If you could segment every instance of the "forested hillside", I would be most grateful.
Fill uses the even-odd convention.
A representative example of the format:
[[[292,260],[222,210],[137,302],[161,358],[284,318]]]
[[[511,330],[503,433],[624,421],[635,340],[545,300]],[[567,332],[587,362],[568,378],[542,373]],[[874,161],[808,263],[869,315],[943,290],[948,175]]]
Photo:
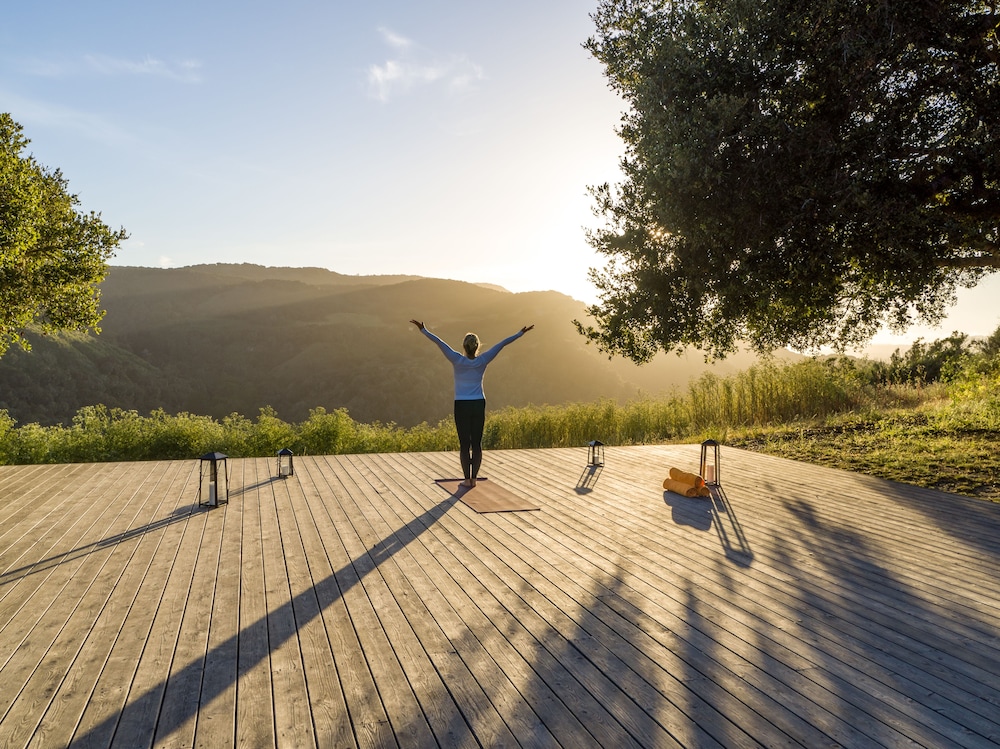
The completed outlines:
[[[416,317],[457,349],[465,332],[475,331],[487,347],[528,323],[537,327],[492,363],[485,384],[490,407],[559,404],[607,398],[622,401],[642,393],[654,395],[682,385],[708,368],[696,352],[684,359],[665,355],[642,367],[620,359],[612,361],[584,341],[570,323],[584,314],[582,303],[556,292],[512,293],[486,285],[406,276],[348,276],[313,268],[268,268],[250,265],[206,265],[175,269],[113,267],[101,290],[106,314],[100,336],[30,336],[34,351],[10,350],[0,361],[0,406],[20,423],[67,424],[82,406],[100,404],[147,413],[160,407],[169,413],[184,411],[220,418],[234,412],[252,416],[268,405],[287,421],[303,420],[314,407],[347,408],[354,420],[392,422],[405,426],[449,417],[452,399],[450,365],[408,320]],[[746,368],[752,359],[738,355],[713,369],[721,374]]]

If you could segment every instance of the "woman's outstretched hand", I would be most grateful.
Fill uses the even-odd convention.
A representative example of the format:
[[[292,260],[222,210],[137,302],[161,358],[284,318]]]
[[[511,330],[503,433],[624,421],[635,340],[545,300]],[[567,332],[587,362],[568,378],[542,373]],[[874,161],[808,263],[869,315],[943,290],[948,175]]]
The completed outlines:
[[[424,323],[421,321],[416,320],[411,318],[410,322],[416,326],[420,331],[424,330]]]
[[[534,324],[523,327],[522,326],[521,333],[525,333],[533,329],[535,325],[532,325]]]

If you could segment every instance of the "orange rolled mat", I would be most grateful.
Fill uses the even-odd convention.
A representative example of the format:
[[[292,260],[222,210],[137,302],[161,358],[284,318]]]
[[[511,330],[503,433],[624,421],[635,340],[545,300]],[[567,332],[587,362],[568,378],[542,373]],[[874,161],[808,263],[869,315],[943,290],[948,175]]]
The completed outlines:
[[[697,488],[691,485],[670,478],[666,478],[663,483],[663,489],[676,493],[686,497],[696,497],[698,492]]]
[[[701,488],[705,486],[705,482],[701,476],[696,474],[681,470],[673,467],[669,469],[669,478],[675,481],[689,485],[697,488]]]

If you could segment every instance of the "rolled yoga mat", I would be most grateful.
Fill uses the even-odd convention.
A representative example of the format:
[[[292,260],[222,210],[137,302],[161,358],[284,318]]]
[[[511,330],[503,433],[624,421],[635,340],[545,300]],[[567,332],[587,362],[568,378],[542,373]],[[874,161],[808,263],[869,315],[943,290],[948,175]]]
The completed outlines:
[[[668,478],[663,481],[663,489],[676,493],[686,497],[697,497],[698,495],[699,489],[691,485]]]
[[[664,480],[663,485],[664,489],[681,495],[687,497],[710,497],[711,493],[700,476],[673,468],[669,469],[669,477]]]
[[[669,469],[669,478],[676,481],[698,488],[702,488],[706,485],[704,479],[699,475],[681,470],[673,467]]]

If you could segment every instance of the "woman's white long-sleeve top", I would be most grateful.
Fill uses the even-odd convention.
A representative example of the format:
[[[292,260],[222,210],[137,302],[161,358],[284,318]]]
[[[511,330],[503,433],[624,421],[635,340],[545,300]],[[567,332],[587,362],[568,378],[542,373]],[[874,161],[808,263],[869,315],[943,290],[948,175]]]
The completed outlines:
[[[456,351],[425,327],[421,330],[427,337],[436,343],[448,360],[452,363],[454,371],[455,395],[455,400],[476,400],[485,398],[483,382],[486,367],[504,347],[521,337],[525,332],[520,331],[508,337],[481,354],[472,359]]]

